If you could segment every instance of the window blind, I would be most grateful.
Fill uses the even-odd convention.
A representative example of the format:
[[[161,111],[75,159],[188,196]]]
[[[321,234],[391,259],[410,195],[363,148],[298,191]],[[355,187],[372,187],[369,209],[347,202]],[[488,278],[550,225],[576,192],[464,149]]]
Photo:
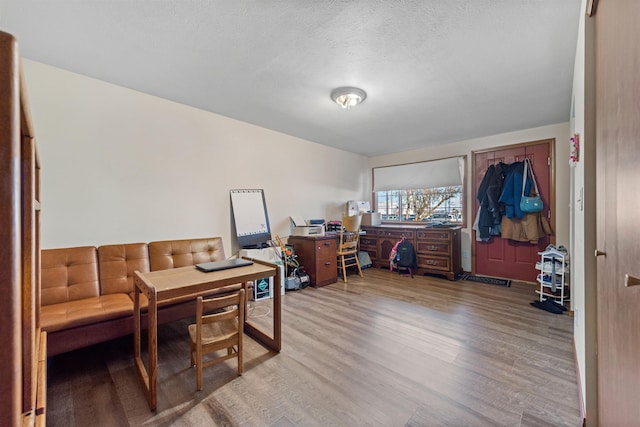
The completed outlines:
[[[464,177],[464,157],[454,157],[450,158],[394,166],[378,167],[373,169],[373,191],[386,191],[431,188],[462,185]]]

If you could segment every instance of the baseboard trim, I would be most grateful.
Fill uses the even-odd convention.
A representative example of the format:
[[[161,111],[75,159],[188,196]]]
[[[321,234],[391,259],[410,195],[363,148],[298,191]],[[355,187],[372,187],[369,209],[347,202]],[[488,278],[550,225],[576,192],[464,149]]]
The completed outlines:
[[[580,370],[580,366],[578,362],[577,355],[575,339],[572,337],[573,354],[574,358],[574,363],[576,372],[576,376],[578,389],[578,393],[580,413],[582,424],[581,422],[582,427],[586,427],[586,414],[584,401],[584,397],[582,391],[581,379]]]

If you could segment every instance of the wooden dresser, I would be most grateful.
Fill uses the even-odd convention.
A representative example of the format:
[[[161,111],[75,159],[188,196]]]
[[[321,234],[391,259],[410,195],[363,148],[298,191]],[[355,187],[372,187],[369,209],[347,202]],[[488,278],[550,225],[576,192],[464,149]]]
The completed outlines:
[[[360,250],[368,252],[374,267],[389,268],[389,254],[394,245],[403,237],[410,241],[415,247],[417,261],[417,273],[422,274],[426,273],[442,275],[453,281],[458,274],[462,274],[461,259],[461,227],[445,228],[418,226],[379,225],[377,226],[362,226],[362,230],[367,234],[360,237]]]
[[[301,266],[304,266],[310,278],[310,285],[316,287],[323,286],[337,282],[337,239],[335,235],[318,236],[314,235],[312,236],[289,236],[288,243],[294,246],[294,251]]]

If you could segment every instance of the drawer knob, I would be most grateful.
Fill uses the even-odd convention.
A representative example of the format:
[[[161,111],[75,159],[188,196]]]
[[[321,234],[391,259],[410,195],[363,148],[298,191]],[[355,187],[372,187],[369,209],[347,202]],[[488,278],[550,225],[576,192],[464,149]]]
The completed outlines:
[[[330,263],[332,262],[325,262],[325,266],[326,264],[327,266],[332,264]]]
[[[434,251],[438,249],[438,247],[434,245],[430,245],[429,247],[428,245],[428,250]]]

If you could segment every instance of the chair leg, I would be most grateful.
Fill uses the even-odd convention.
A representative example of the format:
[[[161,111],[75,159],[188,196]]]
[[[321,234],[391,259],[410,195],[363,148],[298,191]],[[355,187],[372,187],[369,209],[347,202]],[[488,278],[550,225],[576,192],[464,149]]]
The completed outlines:
[[[243,335],[240,335],[237,351],[238,353],[237,359],[238,367],[238,371],[239,375],[242,375],[244,371],[243,358]]]
[[[202,363],[202,349],[198,349],[196,353],[196,366],[197,374],[197,390],[202,390],[202,384],[203,378],[202,372],[203,368]]]
[[[341,264],[343,277],[343,281],[346,283],[347,281],[346,274],[345,257],[343,256],[341,256]]]
[[[363,277],[363,275],[359,261],[357,254],[355,255],[355,259],[359,274],[360,277]]]

